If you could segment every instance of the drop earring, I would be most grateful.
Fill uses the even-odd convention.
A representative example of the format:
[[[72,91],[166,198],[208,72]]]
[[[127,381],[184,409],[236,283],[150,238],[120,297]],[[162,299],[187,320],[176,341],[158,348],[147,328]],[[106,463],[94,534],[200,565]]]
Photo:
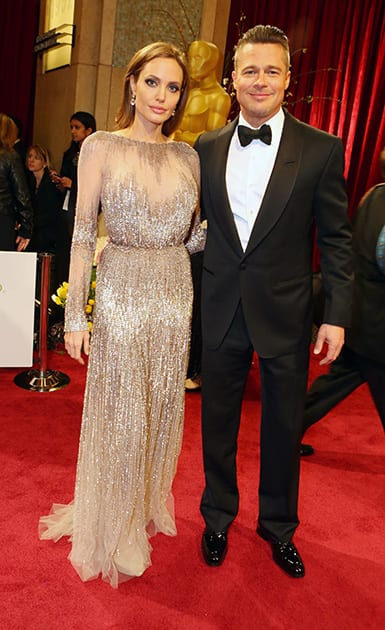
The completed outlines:
[[[173,118],[175,116],[176,110],[174,109],[171,115]]]
[[[130,100],[130,104],[133,108],[135,106],[136,100],[136,95],[133,93]]]

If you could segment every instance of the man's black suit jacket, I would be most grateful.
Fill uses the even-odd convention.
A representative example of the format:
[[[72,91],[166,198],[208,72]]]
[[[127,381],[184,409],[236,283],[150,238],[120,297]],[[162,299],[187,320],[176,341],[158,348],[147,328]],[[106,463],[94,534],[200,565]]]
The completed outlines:
[[[223,128],[201,135],[195,145],[201,164],[201,216],[208,221],[207,240],[204,255],[202,286],[202,319],[203,343],[212,349],[219,346],[229,328],[240,300],[253,346],[259,356],[267,358],[297,351],[310,342],[312,319],[312,252],[316,225],[325,293],[324,321],[330,324],[349,326],[351,306],[351,228],[347,213],[346,185],[343,175],[343,146],[338,138],[303,123],[285,112],[285,122],[274,168],[245,252],[243,252],[227,196],[225,174],[229,145],[238,121],[234,121]]]

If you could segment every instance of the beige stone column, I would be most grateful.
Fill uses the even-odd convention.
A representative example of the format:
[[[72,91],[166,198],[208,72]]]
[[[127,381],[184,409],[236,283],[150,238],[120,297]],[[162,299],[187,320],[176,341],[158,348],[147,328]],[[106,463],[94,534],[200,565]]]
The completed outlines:
[[[41,56],[37,63],[34,122],[34,141],[45,146],[49,149],[53,165],[59,169],[63,152],[70,144],[69,118],[75,111],[82,110],[95,114],[98,128],[103,128],[97,117],[97,103],[99,75],[104,71],[101,67],[100,53],[102,41],[106,51],[102,57],[102,62],[108,58],[105,65],[111,68],[112,54],[108,57],[107,39],[112,50],[113,40],[114,19],[110,20],[117,0],[76,0],[74,19],[76,34],[75,46],[72,51],[71,65],[44,73]],[[46,0],[41,0],[40,34],[44,31]]]
[[[221,53],[221,62],[217,67],[217,79],[221,81],[227,36],[228,24],[231,4],[231,0],[203,0],[202,17],[200,35],[200,39],[206,41],[210,41],[217,45]]]

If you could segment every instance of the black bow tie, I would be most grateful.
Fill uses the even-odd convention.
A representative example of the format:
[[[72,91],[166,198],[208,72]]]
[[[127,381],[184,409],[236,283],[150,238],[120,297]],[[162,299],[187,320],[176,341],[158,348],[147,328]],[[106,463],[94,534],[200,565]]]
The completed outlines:
[[[240,125],[238,127],[238,134],[240,142],[242,146],[246,146],[251,143],[253,139],[259,139],[270,146],[272,138],[271,127],[268,125],[264,124],[258,129],[253,129],[246,126]]]

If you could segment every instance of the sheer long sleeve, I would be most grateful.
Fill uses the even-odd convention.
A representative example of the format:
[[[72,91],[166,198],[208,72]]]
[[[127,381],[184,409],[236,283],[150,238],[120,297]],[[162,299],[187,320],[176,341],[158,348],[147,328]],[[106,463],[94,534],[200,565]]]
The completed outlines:
[[[194,254],[203,250],[205,245],[206,239],[206,233],[205,222],[201,223],[200,219],[199,210],[195,214],[193,220],[192,227],[188,238],[186,242],[186,247],[190,254]]]
[[[206,242],[206,222],[201,223],[200,216],[200,209],[198,206],[193,216],[192,225],[186,243],[186,247],[190,254],[191,255],[203,250]],[[194,150],[189,156],[189,158],[191,169],[199,191],[200,187],[200,167],[199,158],[197,152]]]
[[[65,332],[87,330],[88,328],[85,306],[87,302],[92,265],[96,246],[98,209],[101,196],[103,152],[98,141],[97,134],[90,136],[83,143],[79,158],[78,169],[78,191],[73,239],[72,240],[68,295],[65,312]]]

